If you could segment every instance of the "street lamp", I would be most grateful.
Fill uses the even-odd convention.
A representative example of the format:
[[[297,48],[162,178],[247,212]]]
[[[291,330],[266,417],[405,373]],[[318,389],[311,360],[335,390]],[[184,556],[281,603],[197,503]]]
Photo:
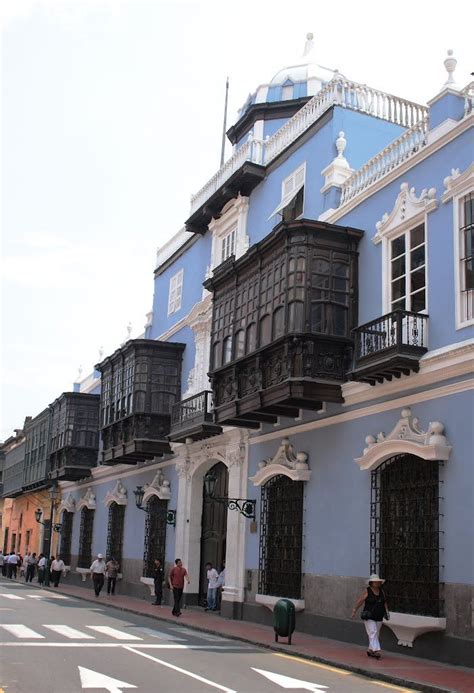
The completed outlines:
[[[147,513],[149,513],[148,507],[143,507],[144,487],[142,486],[137,486],[134,492],[136,504],[137,508]],[[166,524],[176,527],[176,510],[167,510],[166,515]]]
[[[206,496],[217,502],[225,504],[228,510],[236,510],[242,514],[246,518],[255,521],[256,517],[255,511],[256,509],[256,500],[238,498],[216,497],[214,494],[217,481],[217,477],[212,471],[208,471],[204,477],[204,488]]]
[[[52,535],[53,529],[57,532],[61,532],[62,527],[61,523],[53,523],[55,508],[61,496],[61,492],[57,485],[54,485],[50,488],[49,495],[51,502],[50,520],[49,523],[42,521],[42,510],[38,508],[35,512],[35,516],[36,522],[48,528],[48,538],[47,536],[48,554],[46,557],[45,573],[44,582],[45,587],[49,587],[49,569],[51,554]]]

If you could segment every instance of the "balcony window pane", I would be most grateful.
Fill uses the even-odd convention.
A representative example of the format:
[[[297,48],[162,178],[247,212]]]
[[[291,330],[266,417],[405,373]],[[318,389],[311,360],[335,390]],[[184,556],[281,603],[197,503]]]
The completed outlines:
[[[256,348],[256,323],[251,323],[248,327],[246,333],[246,353],[252,353]]]
[[[394,258],[401,255],[405,252],[405,236],[403,235],[391,241],[391,257]]]
[[[410,248],[412,249],[424,243],[424,224],[410,231]]]
[[[224,339],[223,346],[223,362],[224,364],[229,363],[232,359],[232,338],[229,336]]]
[[[245,355],[245,333],[243,329],[236,332],[235,339],[235,358],[239,358]]]
[[[271,339],[271,320],[269,315],[265,315],[260,321],[260,339],[259,346],[264,346],[270,343]]]
[[[411,300],[411,310],[414,312],[420,312],[426,308],[425,291],[423,290],[412,295]]]
[[[273,318],[273,339],[276,339],[284,334],[285,330],[284,319],[284,307],[279,307],[274,311]]]
[[[414,269],[421,266],[425,265],[425,246],[423,245],[417,248],[411,252],[411,268]]]
[[[220,342],[218,342],[214,344],[213,349],[213,364],[214,368],[217,368],[221,366],[220,355],[221,351],[220,350]]]
[[[295,332],[304,332],[304,303],[297,301],[295,301],[289,304],[289,330]]]
[[[474,290],[474,263],[472,259],[465,262],[465,275],[464,282],[466,291]]]
[[[405,274],[405,255],[403,255],[398,258],[392,261],[392,279],[395,279]]]
[[[405,295],[405,278],[401,278],[396,280],[392,282],[392,299],[394,302]]]
[[[424,268],[415,271],[411,273],[411,291],[413,292],[425,287],[425,275]]]

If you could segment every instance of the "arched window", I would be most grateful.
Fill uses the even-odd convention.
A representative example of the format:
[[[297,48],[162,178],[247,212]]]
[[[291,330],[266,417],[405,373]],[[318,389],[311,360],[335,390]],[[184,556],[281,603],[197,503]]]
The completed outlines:
[[[232,359],[232,336],[228,336],[224,338],[223,343],[223,364],[225,364],[229,363]]]
[[[264,315],[260,320],[260,331],[259,346],[265,346],[271,342],[271,320],[270,315]]]
[[[152,496],[147,503],[147,507],[148,511],[146,516],[145,531],[144,560],[144,568],[143,573],[145,577],[153,577],[154,559],[160,559],[162,565],[164,568],[165,556],[166,534],[166,518],[168,501],[159,499],[157,496]]]
[[[289,304],[288,315],[288,327],[290,332],[304,332],[304,303],[299,301],[293,301]]]
[[[61,533],[60,550],[59,548],[60,555],[66,565],[71,565],[71,550],[72,530],[74,513],[65,510],[62,514],[61,519]]]
[[[78,567],[86,568],[90,568],[92,561],[92,541],[93,535],[94,515],[95,511],[84,506],[81,511],[81,520],[80,527],[79,544]]]
[[[303,505],[304,481],[297,482],[284,475],[273,476],[261,489],[261,535],[259,565],[259,594],[301,599],[302,561]]]
[[[122,559],[123,534],[124,528],[125,506],[112,502],[109,508],[108,521],[106,557],[107,561],[113,558],[121,565]]]
[[[402,454],[391,458],[372,471],[371,488],[371,573],[377,573],[388,582],[390,593],[389,603],[391,609],[396,612],[434,616],[440,616],[443,612],[443,603],[440,587],[439,478],[440,462],[424,460],[414,455]]]
[[[234,345],[235,343],[235,359],[239,358],[245,355],[245,333],[243,329],[236,331]]]
[[[252,323],[247,327],[246,334],[246,353],[248,354],[252,352],[256,349],[256,323]]]
[[[278,337],[283,336],[285,332],[284,315],[284,308],[281,306],[277,307],[273,313],[273,339],[277,339]]]
[[[221,366],[221,351],[220,346],[221,348],[220,342],[216,342],[213,346],[213,368],[217,368]]]

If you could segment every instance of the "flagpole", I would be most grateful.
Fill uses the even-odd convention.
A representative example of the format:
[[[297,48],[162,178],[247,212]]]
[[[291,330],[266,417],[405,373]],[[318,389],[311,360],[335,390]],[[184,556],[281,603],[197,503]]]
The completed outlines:
[[[224,162],[224,158],[226,138],[226,126],[227,116],[228,100],[229,80],[228,76],[226,79],[225,98],[224,112],[223,131],[222,136],[221,153],[220,166],[222,166]]]

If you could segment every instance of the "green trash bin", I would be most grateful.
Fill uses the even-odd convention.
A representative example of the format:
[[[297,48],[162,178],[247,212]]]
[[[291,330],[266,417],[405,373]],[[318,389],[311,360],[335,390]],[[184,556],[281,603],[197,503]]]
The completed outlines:
[[[275,604],[273,612],[275,637],[275,642],[278,642],[278,637],[288,637],[288,644],[291,644],[292,633],[295,631],[295,605],[288,599],[281,599]]]

